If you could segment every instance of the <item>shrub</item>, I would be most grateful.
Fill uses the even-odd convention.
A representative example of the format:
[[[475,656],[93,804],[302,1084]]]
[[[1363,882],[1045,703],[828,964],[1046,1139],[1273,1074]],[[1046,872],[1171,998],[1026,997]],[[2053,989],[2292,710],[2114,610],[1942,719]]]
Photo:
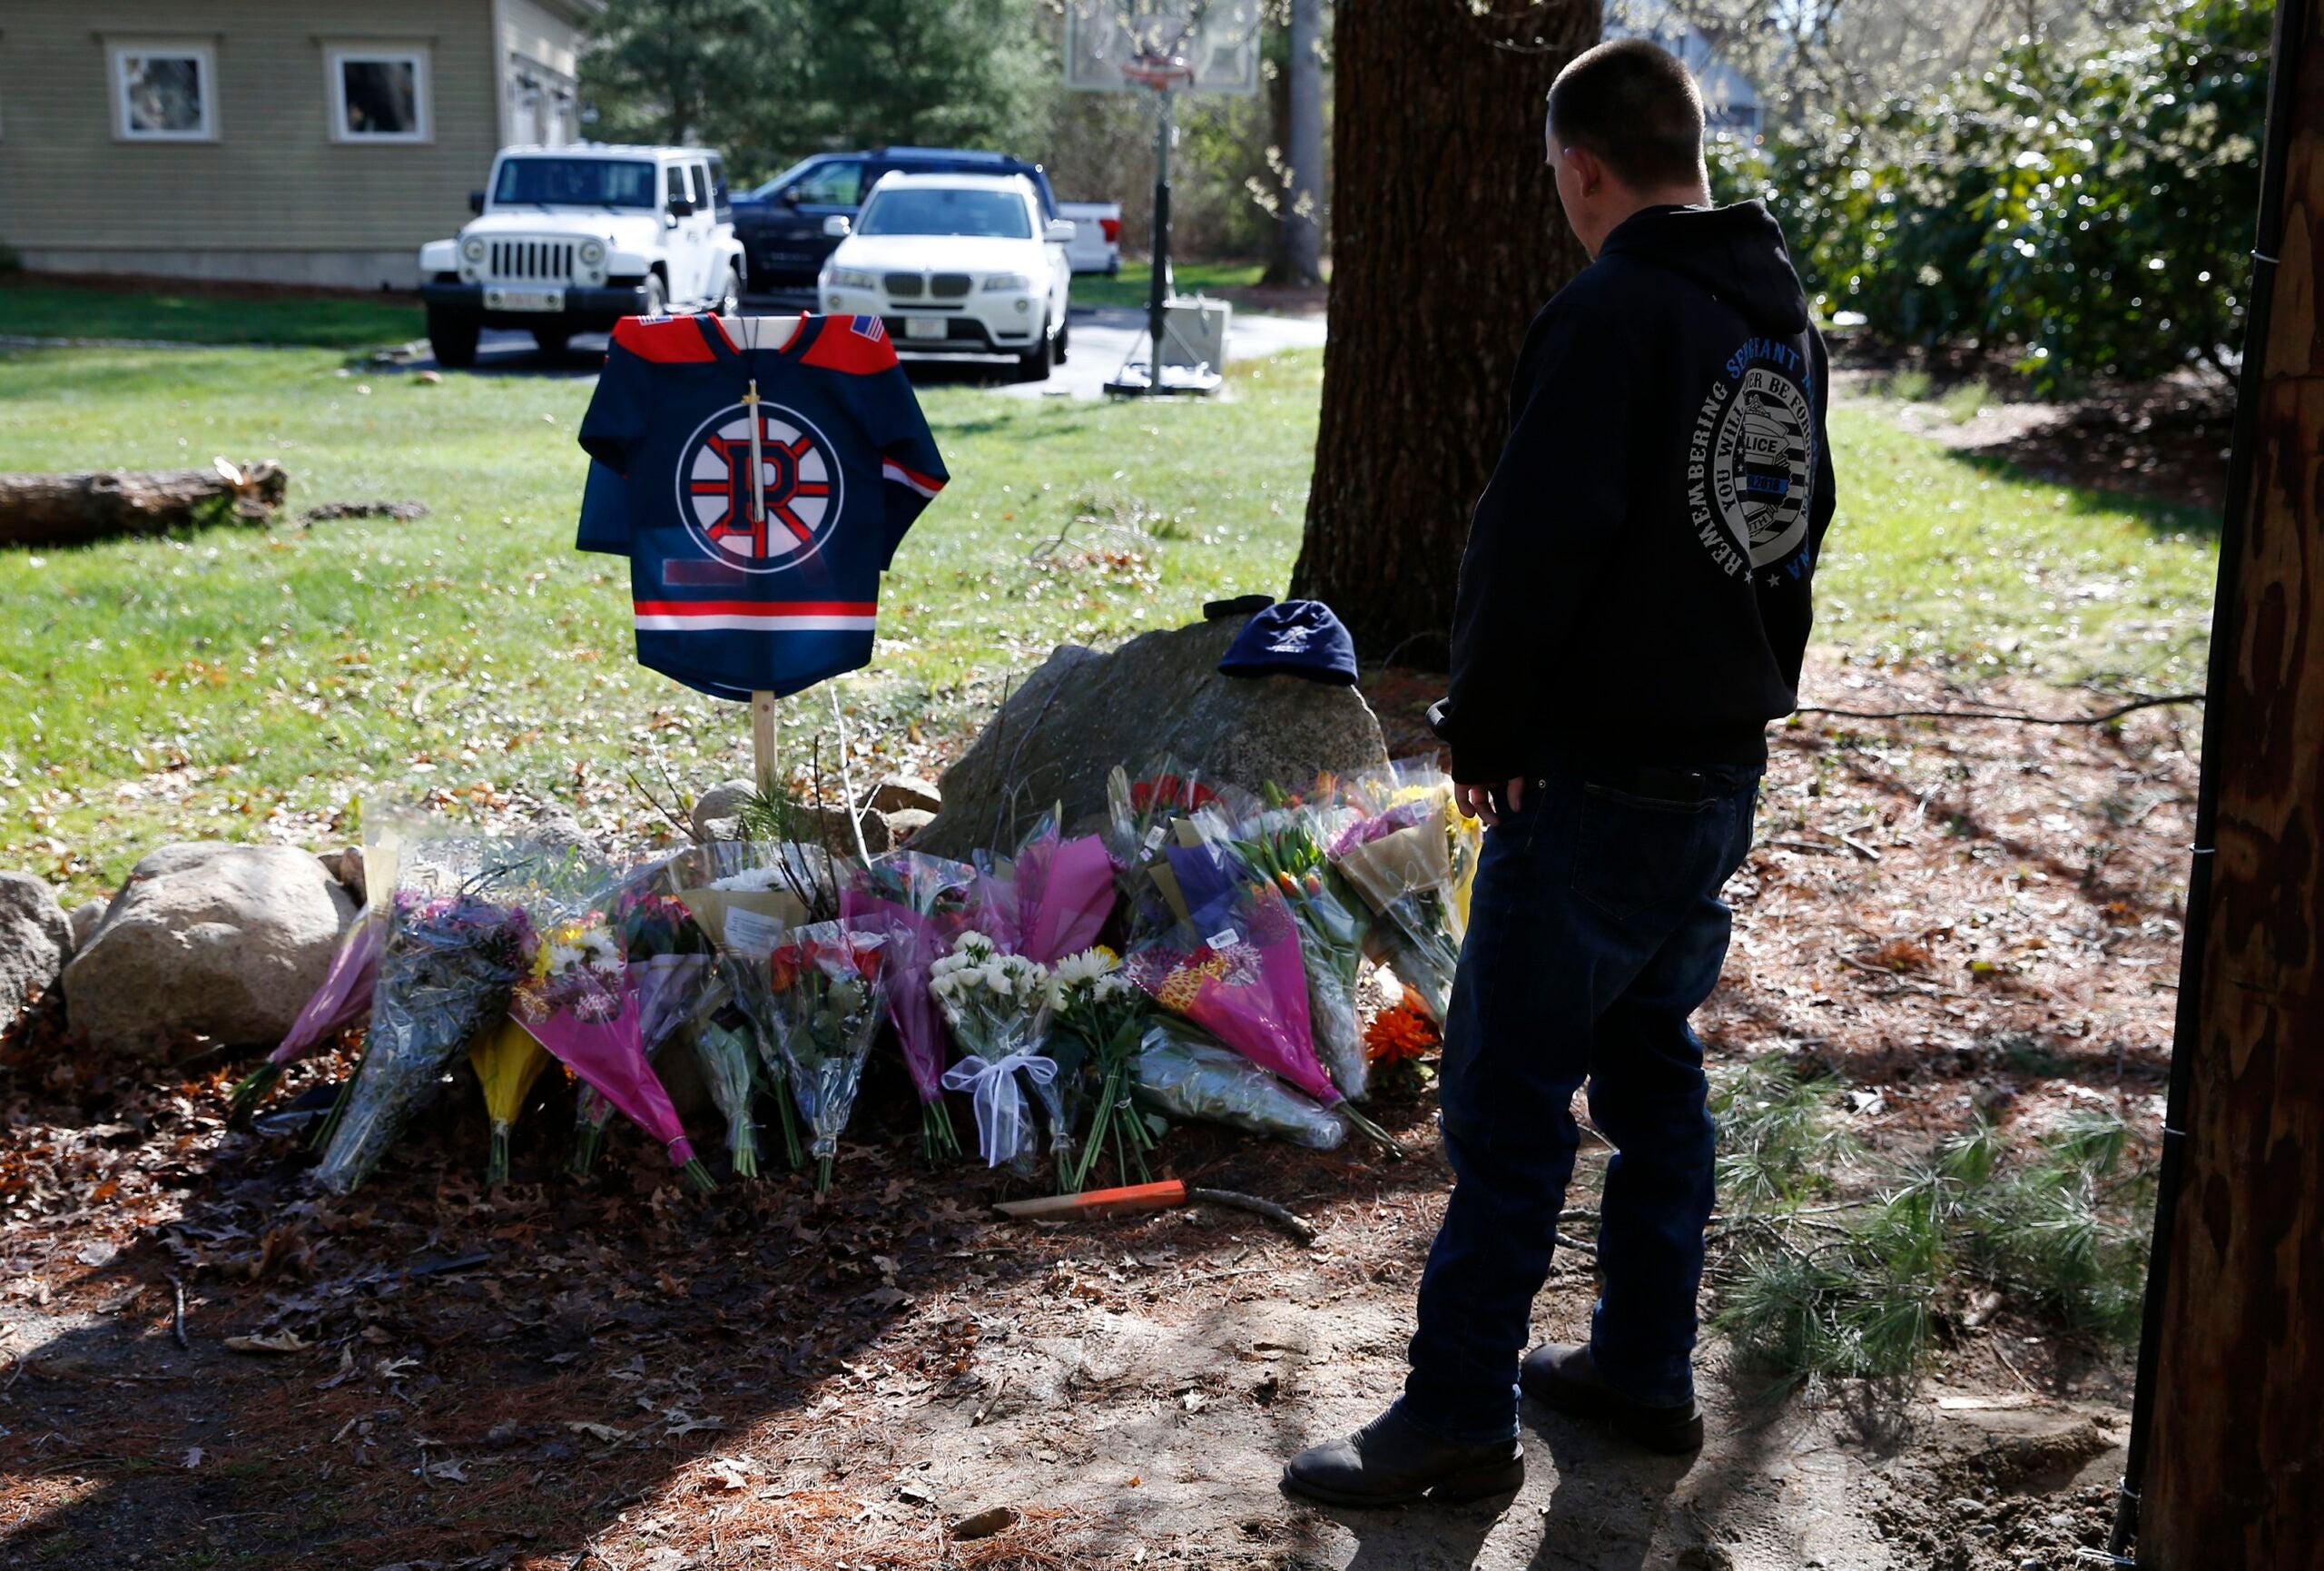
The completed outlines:
[[[1762,195],[1783,222],[1803,275],[1821,310],[1861,311],[1873,333],[1899,344],[1972,344],[2004,351],[2046,391],[2095,376],[2151,377],[2193,361],[2224,373],[2236,351],[2256,206],[2272,0],[2167,0],[2146,24],[2109,52],[2081,56],[2039,38],[2019,41],[1988,71],[1955,78],[1937,94],[1783,128],[1755,144],[1725,138],[1711,146],[1715,189],[1724,200]]]

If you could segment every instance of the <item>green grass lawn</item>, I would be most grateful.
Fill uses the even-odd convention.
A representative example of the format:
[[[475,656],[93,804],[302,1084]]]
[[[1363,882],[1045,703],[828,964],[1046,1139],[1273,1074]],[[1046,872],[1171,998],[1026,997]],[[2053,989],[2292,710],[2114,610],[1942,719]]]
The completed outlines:
[[[1142,307],[1147,303],[1152,271],[1150,260],[1125,257],[1118,275],[1078,274],[1071,281],[1070,301],[1073,305]],[[1263,262],[1190,262],[1175,264],[1172,271],[1178,291],[1188,293],[1206,292],[1213,294],[1256,286],[1265,269]]]
[[[305,345],[349,349],[404,342],[424,334],[423,311],[415,301],[389,296],[280,294],[246,296],[190,288],[181,292],[148,292],[94,288],[0,275],[0,335],[44,338],[133,340],[207,344]]]
[[[633,663],[625,564],[569,546],[583,465],[572,436],[593,384],[585,377],[350,376],[328,351],[41,350],[0,353],[0,469],[162,466],[275,456],[293,473],[292,509],[342,498],[417,498],[435,509],[428,519],[207,529],[184,538],[0,554],[0,592],[13,635],[0,649],[0,860],[98,893],[167,838],[282,836],[318,846],[347,833],[362,794],[556,797],[595,823],[648,821],[627,772],[699,786],[743,770],[747,728],[742,707],[703,698]],[[866,773],[973,725],[1056,641],[1105,641],[1194,618],[1206,598],[1282,588],[1296,549],[1310,471],[1322,357],[1306,353],[1236,366],[1225,400],[1156,407],[1020,400],[959,382],[923,389],[923,403],[956,480],[906,542],[886,587],[876,665],[839,683]],[[1919,659],[2172,687],[2195,681],[2214,554],[2193,518],[1989,473],[1852,406],[1834,416],[1843,502],[1820,587],[1820,637],[1865,659]],[[833,736],[826,689],[787,701],[787,756]]]

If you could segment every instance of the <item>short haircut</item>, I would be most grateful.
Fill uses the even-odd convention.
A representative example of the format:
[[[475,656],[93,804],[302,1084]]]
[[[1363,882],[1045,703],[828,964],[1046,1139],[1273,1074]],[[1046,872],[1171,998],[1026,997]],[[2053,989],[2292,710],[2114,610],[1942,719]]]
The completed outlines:
[[[1547,98],[1551,131],[1561,145],[1578,145],[1595,154],[1624,185],[1642,192],[1693,183],[1703,168],[1704,113],[1700,93],[1690,72],[1677,57],[1648,40],[1632,38],[1603,43],[1578,55],[1557,75]]]

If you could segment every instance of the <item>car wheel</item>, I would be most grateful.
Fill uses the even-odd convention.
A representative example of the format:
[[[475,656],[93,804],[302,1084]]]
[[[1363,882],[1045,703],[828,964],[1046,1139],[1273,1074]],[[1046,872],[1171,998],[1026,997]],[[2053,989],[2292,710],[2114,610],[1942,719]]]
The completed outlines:
[[[709,307],[713,313],[724,316],[735,316],[740,314],[743,287],[743,279],[739,266],[729,266],[720,296]]]
[[[1060,325],[1054,340],[1053,351],[1053,363],[1062,365],[1068,361],[1069,348],[1069,323]]]
[[[644,282],[644,299],[639,315],[657,318],[667,313],[667,289],[660,274],[648,272]]]
[[[1048,321],[1045,317],[1042,331],[1032,344],[1018,357],[1018,380],[1026,382],[1039,382],[1047,380],[1050,374],[1052,345]]]
[[[467,313],[431,306],[427,314],[428,334],[438,365],[449,369],[469,369],[476,361],[481,329],[481,318]]]
[[[568,331],[563,329],[534,328],[529,332],[542,356],[554,357],[562,354],[567,346],[570,336]]]

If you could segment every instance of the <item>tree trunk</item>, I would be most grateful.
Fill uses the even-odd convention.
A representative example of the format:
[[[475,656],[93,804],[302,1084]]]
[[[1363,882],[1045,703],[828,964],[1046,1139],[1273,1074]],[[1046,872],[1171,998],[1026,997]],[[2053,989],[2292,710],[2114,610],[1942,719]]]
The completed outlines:
[[[0,474],[0,546],[74,545],[124,535],[149,535],[231,517],[259,522],[281,505],[289,477],[273,460],[263,460],[240,470],[222,460],[212,469],[148,472],[121,471],[57,474]]]
[[[1334,257],[1321,425],[1302,550],[1292,592],[1328,601],[1350,627],[1364,659],[1444,660],[1468,518],[1506,438],[1509,381],[1529,320],[1586,261],[1564,223],[1545,159],[1543,119],[1546,91],[1560,68],[1599,36],[1597,0],[1502,5],[1481,15],[1444,0],[1365,0],[1339,5],[1334,39]]]
[[[1280,138],[1287,177],[1281,197],[1275,255],[1264,282],[1299,288],[1321,283],[1323,132],[1321,0],[1290,0],[1289,36],[1285,74],[1285,103]]]
[[[2138,1565],[2164,1571],[2224,1566],[2269,1571],[2324,1566],[2324,1508],[2319,1508],[2319,1457],[2324,1457],[2324,343],[2316,309],[2324,273],[2324,33],[2305,4],[2280,5],[2268,154],[2247,359],[2221,567],[2196,840],[2216,847],[2191,878],[2171,1122],[2155,1267],[2162,1274],[2159,1314],[2151,1295],[2152,1368],[2139,1395],[2152,1407],[2138,1531]]]

